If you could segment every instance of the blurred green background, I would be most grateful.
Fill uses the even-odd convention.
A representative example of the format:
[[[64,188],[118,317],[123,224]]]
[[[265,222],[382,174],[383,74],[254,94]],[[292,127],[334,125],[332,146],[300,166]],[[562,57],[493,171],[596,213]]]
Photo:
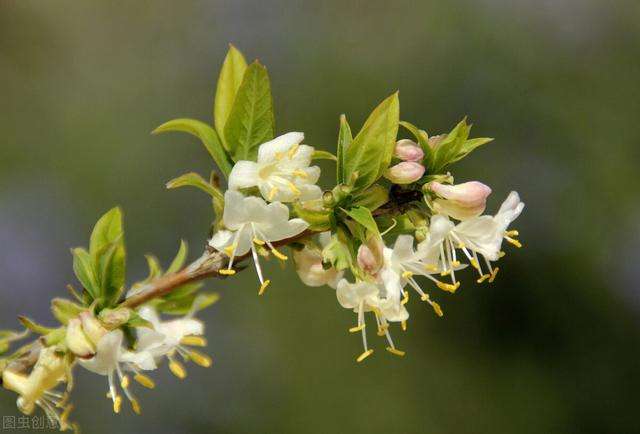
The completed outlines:
[[[292,269],[269,268],[273,283],[265,297],[256,297],[256,277],[246,272],[235,280],[207,284],[222,293],[222,301],[203,313],[215,366],[207,370],[193,367],[183,383],[162,368],[154,392],[139,391],[144,417],[134,417],[129,409],[115,417],[105,396],[106,380],[78,370],[75,417],[88,433],[492,433],[638,433],[640,314],[640,218],[638,166],[640,159],[640,27],[640,2],[595,0],[361,1],[286,2],[280,1],[124,1],[0,0],[0,328],[15,327],[15,314],[26,313],[45,323],[52,321],[46,306],[73,278],[69,248],[87,243],[90,229],[99,215],[117,203],[125,209],[130,282],[145,276],[144,254],[152,252],[168,262],[182,237],[189,241],[194,255],[202,248],[212,214],[206,196],[194,191],[164,191],[164,181],[189,170],[207,175],[213,166],[204,149],[187,135],[149,136],[150,130],[168,119],[185,116],[210,121],[217,74],[229,42],[270,67],[278,132],[305,131],[307,143],[329,150],[335,145],[339,114],[345,112],[357,128],[377,101],[400,88],[401,116],[432,133],[447,131],[465,114],[475,123],[475,135],[496,137],[496,141],[454,168],[458,180],[478,179],[494,187],[489,210],[493,211],[512,188],[519,191],[528,207],[516,223],[526,248],[509,250],[495,285],[476,285],[471,277],[455,296],[435,292],[446,313],[442,320],[413,299],[408,332],[395,332],[396,343],[408,353],[403,360],[387,354],[378,338],[373,345],[379,351],[363,365],[353,362],[361,350],[359,339],[347,332],[354,315],[339,307],[332,289],[303,287]],[[0,393],[0,415],[16,415],[13,393]]]

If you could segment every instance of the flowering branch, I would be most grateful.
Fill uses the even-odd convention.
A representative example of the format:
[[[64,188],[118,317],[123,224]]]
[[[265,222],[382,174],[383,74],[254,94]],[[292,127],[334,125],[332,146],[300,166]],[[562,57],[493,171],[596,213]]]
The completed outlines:
[[[355,325],[347,330],[361,337],[363,350],[354,358],[360,363],[373,354],[366,327],[374,326],[390,355],[405,356],[390,336],[394,324],[406,331],[410,292],[429,305],[438,317],[444,312],[433,296],[457,292],[465,268],[477,274],[476,283],[493,282],[500,270],[495,264],[504,254],[503,241],[521,248],[517,230],[507,229],[525,208],[516,192],[511,192],[495,214],[484,214],[491,188],[475,180],[456,184],[450,168],[492,138],[470,138],[471,125],[464,118],[448,133],[429,136],[426,131],[401,119],[398,92],[381,101],[354,137],[345,115],[341,116],[335,155],[303,143],[305,134],[293,131],[276,137],[270,82],[266,68],[257,61],[249,65],[236,47],[230,47],[217,83],[213,125],[193,119],[176,119],[160,125],[153,134],[178,131],[198,137],[219,169],[208,180],[192,172],[169,181],[167,188],[196,187],[210,196],[215,217],[205,253],[187,265],[187,248],[184,242],[166,270],[155,257],[147,256],[149,276],[126,289],[126,253],[121,210],[115,207],[100,218],[93,229],[88,248],[72,248],[73,269],[82,289],[69,288],[73,299],[53,298],[50,308],[59,325],[46,327],[25,317],[18,317],[26,330],[40,336],[0,360],[1,386],[18,394],[17,406],[24,414],[32,414],[38,406],[62,430],[78,428],[68,420],[72,407],[68,400],[73,384],[73,370],[77,365],[105,378],[115,414],[121,412],[124,399],[138,415],[142,408],[134,394],[132,380],[148,389],[156,386],[148,374],[165,362],[171,372],[181,380],[187,376],[186,361],[208,368],[213,360],[198,349],[207,345],[203,324],[195,315],[218,300],[218,294],[202,291],[202,281],[208,278],[232,278],[251,259],[259,282],[258,295],[263,295],[270,283],[261,266],[261,258],[272,256],[286,262],[291,254],[300,281],[309,286],[328,286],[334,289],[339,305],[356,313]],[[321,169],[312,163],[320,158],[336,163],[336,185],[324,191],[317,185]],[[0,331],[0,354],[7,353],[14,343],[27,337],[25,332]],[[219,175],[226,179],[227,191],[222,191]],[[411,138],[397,138],[403,132]]]

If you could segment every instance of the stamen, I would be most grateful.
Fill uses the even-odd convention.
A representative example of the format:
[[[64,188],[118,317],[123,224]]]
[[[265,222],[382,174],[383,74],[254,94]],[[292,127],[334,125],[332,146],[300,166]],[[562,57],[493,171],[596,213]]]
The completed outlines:
[[[483,283],[483,282],[491,277],[491,274],[483,274],[478,280],[477,278],[477,283]]]
[[[474,258],[470,260],[470,263],[475,269],[480,270],[480,267],[478,261]]]
[[[522,247],[522,243],[518,240],[512,238],[508,236],[506,236],[505,239],[511,244],[518,248],[520,248]]]
[[[260,246],[263,246],[265,243],[266,242],[256,237],[254,237],[253,240],[254,243]]]
[[[130,383],[129,378],[127,375],[124,375],[121,380],[121,382],[120,384],[123,389],[127,389]]]
[[[437,302],[433,302],[433,301],[430,303],[432,307],[437,315],[437,316],[441,317],[443,316],[443,312],[440,306]]]
[[[519,234],[518,230],[509,230],[511,231],[506,231],[505,234],[506,235],[510,237],[515,237],[519,236]]]
[[[503,251],[501,251],[498,253],[498,257],[501,258],[505,256],[507,254]]]
[[[227,275],[231,276],[236,274],[236,270],[232,269],[220,269],[219,271],[218,269],[218,274],[223,275]]]
[[[116,395],[113,401],[113,409],[114,413],[118,414],[120,412],[122,403],[122,397],[118,395]]]
[[[207,368],[211,366],[212,364],[212,359],[208,356],[193,350],[189,352],[189,356],[192,361],[198,365],[202,367]]]
[[[294,144],[289,150],[287,154],[290,160],[291,159],[296,155],[296,154],[299,148],[299,144]]]
[[[365,329],[366,325],[366,324],[363,323],[359,325],[351,328],[348,331],[351,333],[356,333],[361,331]]]
[[[130,402],[131,406],[133,410],[137,415],[141,415],[141,408],[138,401],[135,399],[131,399]]]
[[[402,351],[396,348],[390,347],[386,347],[386,350],[392,354],[402,357],[406,355],[405,351]]]
[[[202,347],[206,347],[207,343],[205,338],[201,336],[186,336],[181,339],[180,343],[184,345]]]
[[[495,267],[489,279],[489,283],[492,283],[495,279],[499,270],[499,267]]]
[[[154,389],[155,388],[155,384],[153,380],[147,376],[142,374],[136,374],[134,377],[135,381],[136,381],[143,386],[150,389]]]
[[[406,279],[411,278],[413,275],[414,274],[410,271],[405,271],[402,273],[402,277]]]
[[[271,251],[275,257],[282,261],[284,261],[288,260],[288,258],[287,256],[283,254],[275,248],[272,247]]]
[[[409,291],[403,291],[403,296],[404,294],[403,300],[402,298],[401,303],[402,305],[406,305],[408,303],[409,299]]]
[[[174,375],[180,379],[184,379],[187,376],[186,371],[182,364],[174,359],[170,359],[169,366],[170,370]]]
[[[293,182],[287,181],[287,184],[289,188],[296,196],[301,195],[301,191],[292,183]]]
[[[279,191],[277,187],[273,187],[270,191],[268,195],[268,197],[269,201],[273,201],[278,192]]]
[[[297,169],[293,171],[293,175],[305,179],[309,177],[308,173],[300,169]]]
[[[424,266],[425,270],[432,272],[436,272],[438,271],[438,267],[436,265],[432,264],[425,264]]]
[[[374,351],[373,349],[369,349],[357,357],[356,361],[359,363],[361,362],[371,355]]]
[[[271,280],[267,279],[261,285],[258,292],[258,295],[263,295],[263,294],[268,286],[269,286]]]
[[[459,267],[461,264],[461,262],[457,260],[455,260],[450,264],[454,267]]]
[[[407,324],[406,320],[401,322],[401,327],[403,331],[406,331],[407,329]]]
[[[461,282],[457,282],[454,284],[449,284],[442,282],[439,281],[436,283],[439,288],[443,290],[454,294],[459,287]]]

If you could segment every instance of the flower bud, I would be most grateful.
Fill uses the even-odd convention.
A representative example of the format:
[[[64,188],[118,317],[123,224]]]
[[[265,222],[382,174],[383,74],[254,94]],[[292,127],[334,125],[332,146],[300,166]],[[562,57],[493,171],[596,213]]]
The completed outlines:
[[[394,156],[404,161],[417,162],[421,161],[424,157],[424,153],[421,147],[411,140],[407,139],[403,139],[396,142],[394,150]]]
[[[319,250],[310,248],[305,246],[302,250],[294,251],[293,256],[297,272],[302,282],[308,286],[315,287],[326,285],[334,287],[336,283],[343,274],[332,267],[325,269],[322,262],[322,255]]]
[[[84,358],[92,356],[95,352],[95,347],[88,338],[83,330],[81,319],[73,318],[68,322],[65,340],[69,350],[79,357]]]
[[[357,255],[357,262],[359,267],[368,274],[373,275],[377,274],[382,267],[384,262],[384,258],[383,253],[384,249],[384,245],[381,239],[377,237],[372,237],[365,243],[364,243],[359,247]]]
[[[425,167],[420,164],[415,162],[405,161],[388,168],[384,175],[387,179],[396,184],[409,184],[418,181],[423,175],[425,171]]]
[[[126,308],[118,308],[116,309],[105,309],[101,311],[99,316],[102,324],[104,324],[104,327],[108,329],[114,329],[119,327],[123,325],[128,322],[131,316],[131,310]],[[101,327],[100,323],[97,324]],[[101,333],[100,331],[97,333]]]
[[[431,182],[427,187],[441,197],[434,201],[434,206],[437,211],[459,220],[464,220],[481,214],[484,210],[486,206],[486,200],[491,191],[489,187],[484,184],[477,181],[473,181],[455,185],[447,185],[436,182]]]
[[[429,137],[428,142],[429,148],[433,149],[437,148],[442,141],[446,138],[446,134],[440,134],[442,135],[438,135],[430,137]]]
[[[100,340],[107,332],[101,323],[91,312],[85,311],[80,314],[80,319],[82,323],[82,327],[84,332],[93,345],[97,345]]]

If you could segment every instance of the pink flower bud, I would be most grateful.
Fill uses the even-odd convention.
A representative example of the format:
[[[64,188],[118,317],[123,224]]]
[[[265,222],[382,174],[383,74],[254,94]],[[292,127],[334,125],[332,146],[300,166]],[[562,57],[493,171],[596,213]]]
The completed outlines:
[[[383,265],[384,261],[383,250],[384,252],[384,244],[380,238],[376,237],[372,237],[365,243],[364,243],[359,247],[357,255],[357,262],[359,267],[368,274],[372,275],[376,275]]]
[[[404,161],[391,167],[385,172],[384,176],[392,182],[396,184],[409,184],[418,181],[423,175],[425,171],[425,167],[416,162]]]
[[[481,214],[484,210],[486,206],[486,200],[491,192],[490,188],[484,184],[477,181],[473,181],[455,185],[446,185],[434,181],[429,184],[429,189],[441,197],[435,200],[434,204],[437,211],[459,220],[464,220]]]
[[[440,134],[442,135],[438,135],[429,137],[428,142],[429,148],[433,149],[437,148],[442,141],[446,138],[446,134]]]
[[[394,156],[404,161],[408,161],[417,162],[421,161],[424,157],[424,153],[421,147],[411,140],[407,139],[404,139],[397,141],[394,151]]]

